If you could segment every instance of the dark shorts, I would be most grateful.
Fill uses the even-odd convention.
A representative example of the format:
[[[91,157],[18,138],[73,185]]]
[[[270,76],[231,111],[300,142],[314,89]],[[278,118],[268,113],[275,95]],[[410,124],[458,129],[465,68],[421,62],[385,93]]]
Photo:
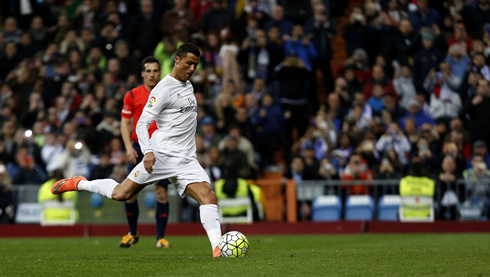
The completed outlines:
[[[127,165],[128,173],[130,173],[134,168],[135,166],[141,162],[144,156],[141,150],[139,143],[133,141],[132,146],[133,144],[133,147],[136,151],[138,155],[138,157],[135,165],[130,162],[128,162],[128,167]],[[155,185],[163,186],[167,187],[170,182],[168,179],[164,179],[160,181]]]

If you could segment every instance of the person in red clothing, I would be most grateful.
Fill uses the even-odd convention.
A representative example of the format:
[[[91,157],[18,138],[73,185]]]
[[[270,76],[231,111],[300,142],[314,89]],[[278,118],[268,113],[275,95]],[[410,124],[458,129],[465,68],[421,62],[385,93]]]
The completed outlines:
[[[122,118],[121,123],[121,133],[127,153],[128,161],[128,173],[142,160],[143,156],[138,141],[138,137],[136,131],[136,125],[148,100],[151,90],[156,86],[159,81],[160,73],[160,65],[157,59],[151,56],[143,60],[141,66],[142,70],[141,75],[143,79],[143,85],[135,88],[126,93],[123,101],[124,105],[121,114]],[[157,238],[156,247],[163,248],[170,248],[169,242],[164,237],[169,211],[169,206],[167,194],[168,183],[166,180],[158,183],[155,187],[155,192],[157,197],[156,212]],[[129,200],[125,202],[125,209],[130,231],[127,235],[123,236],[119,246],[123,248],[127,248],[138,242],[139,238],[137,230],[137,223],[139,212],[139,208],[137,200],[137,194]],[[149,131],[150,137],[157,128],[156,122],[153,122],[149,127]],[[131,118],[132,120],[132,128],[133,132],[131,134]]]
[[[373,179],[373,172],[369,169],[367,164],[360,154],[354,152],[351,156],[347,165],[341,176],[341,180],[344,181],[341,188],[348,191],[347,195],[365,195],[369,193],[373,185],[363,184],[351,184],[350,186],[348,181],[357,180],[361,180],[368,181]]]

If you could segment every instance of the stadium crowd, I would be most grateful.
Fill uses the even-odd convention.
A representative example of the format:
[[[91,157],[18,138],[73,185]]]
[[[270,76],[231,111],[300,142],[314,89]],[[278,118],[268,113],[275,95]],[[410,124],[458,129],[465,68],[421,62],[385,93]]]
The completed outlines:
[[[284,171],[284,177],[296,180],[359,180],[398,179],[413,171],[433,177],[437,184],[436,194],[448,196],[456,180],[466,179],[466,193],[443,203],[450,207],[471,199],[486,200],[490,191],[488,178],[490,163],[487,147],[490,143],[490,26],[490,0],[409,1],[405,0],[368,0],[350,10],[344,10],[348,1],[242,0],[28,0],[1,2],[0,51],[0,180],[4,193],[9,185],[43,184],[56,169],[62,170],[65,177],[83,175],[89,178],[112,178],[121,182],[126,176],[127,159],[120,134],[120,118],[124,94],[141,83],[141,60],[151,54],[161,63],[161,77],[171,72],[175,51],[181,43],[191,42],[199,46],[202,53],[200,66],[192,78],[198,104],[197,157],[214,181],[227,176],[259,179],[265,171]],[[332,40],[337,33],[342,33],[348,57],[338,69],[329,67],[333,57]],[[350,194],[372,194],[368,187],[350,186]],[[338,20],[345,12],[349,19],[341,29],[337,27]],[[278,165],[277,153],[282,153],[286,168]],[[422,161],[421,169],[411,165],[415,157]]]

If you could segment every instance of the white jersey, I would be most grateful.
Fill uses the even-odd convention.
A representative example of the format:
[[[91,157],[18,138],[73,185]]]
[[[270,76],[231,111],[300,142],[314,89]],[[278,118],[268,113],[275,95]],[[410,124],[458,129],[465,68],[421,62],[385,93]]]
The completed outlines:
[[[182,82],[167,74],[153,89],[150,94],[147,103],[137,124],[136,129],[142,153],[155,152],[162,153],[170,156],[186,158],[196,158],[195,136],[197,124],[197,102],[194,94],[193,87],[190,81]],[[155,120],[158,128],[153,134],[150,140],[148,127]]]

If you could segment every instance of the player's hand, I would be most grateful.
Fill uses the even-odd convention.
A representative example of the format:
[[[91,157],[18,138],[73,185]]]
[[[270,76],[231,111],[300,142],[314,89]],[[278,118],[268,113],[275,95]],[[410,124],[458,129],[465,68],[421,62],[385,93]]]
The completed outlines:
[[[136,150],[132,147],[130,147],[129,149],[128,147],[127,153],[127,157],[128,161],[132,163],[132,164],[136,164],[138,156],[138,154]]]
[[[146,153],[143,159],[143,163],[146,171],[151,174],[153,170],[153,165],[155,164],[156,160],[154,155],[153,152],[150,152]]]

